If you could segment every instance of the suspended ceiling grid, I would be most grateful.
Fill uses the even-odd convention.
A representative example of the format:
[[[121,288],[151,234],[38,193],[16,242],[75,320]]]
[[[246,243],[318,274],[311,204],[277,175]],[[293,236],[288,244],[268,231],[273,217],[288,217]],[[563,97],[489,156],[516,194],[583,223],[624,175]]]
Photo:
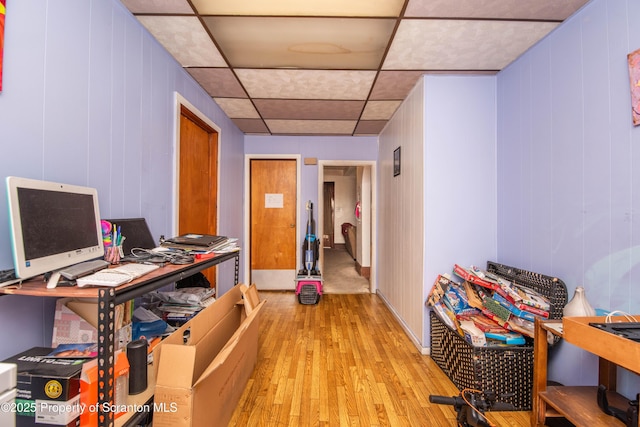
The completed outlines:
[[[121,0],[142,24],[191,75],[245,134],[284,135],[378,135],[422,74],[496,74],[582,7],[588,0],[286,0],[273,1],[227,0]]]

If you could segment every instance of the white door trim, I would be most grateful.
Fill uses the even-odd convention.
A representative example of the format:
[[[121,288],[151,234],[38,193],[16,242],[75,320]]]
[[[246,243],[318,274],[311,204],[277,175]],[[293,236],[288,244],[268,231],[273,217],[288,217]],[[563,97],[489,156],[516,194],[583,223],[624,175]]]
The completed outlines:
[[[179,220],[178,216],[179,208],[179,180],[180,172],[179,168],[180,150],[180,131],[181,107],[184,106],[193,113],[201,120],[216,131],[218,135],[217,142],[218,164],[222,156],[222,146],[221,142],[222,138],[222,129],[212,121],[178,92],[174,92],[174,127],[173,166],[174,174],[172,178],[173,192],[172,216],[171,233],[173,236],[177,235]],[[218,210],[217,214],[218,222],[220,217],[220,172],[221,168],[217,167],[217,180],[218,184],[217,195],[217,204]]]
[[[317,206],[321,207],[324,206],[323,196],[324,170],[324,166],[369,166],[371,170],[371,253],[370,280],[370,292],[374,294],[377,290],[377,274],[376,270],[377,250],[376,244],[377,240],[377,216],[376,212],[377,202],[377,178],[376,161],[338,160],[318,160],[318,202]],[[316,222],[317,230],[317,236],[324,236],[323,225],[324,223],[323,218],[324,214],[322,209],[319,208],[317,213],[318,219]],[[323,269],[323,258],[324,250],[320,251],[321,257],[320,264]]]

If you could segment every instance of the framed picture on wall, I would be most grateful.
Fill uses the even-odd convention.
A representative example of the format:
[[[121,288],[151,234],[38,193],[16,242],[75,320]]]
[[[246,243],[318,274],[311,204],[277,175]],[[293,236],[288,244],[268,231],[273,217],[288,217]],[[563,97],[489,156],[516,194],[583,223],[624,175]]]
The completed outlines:
[[[632,117],[634,126],[640,125],[640,49],[628,54],[628,60],[630,79],[632,109]]]
[[[399,175],[401,170],[401,148],[399,147],[394,150],[393,157],[393,173],[394,177]]]

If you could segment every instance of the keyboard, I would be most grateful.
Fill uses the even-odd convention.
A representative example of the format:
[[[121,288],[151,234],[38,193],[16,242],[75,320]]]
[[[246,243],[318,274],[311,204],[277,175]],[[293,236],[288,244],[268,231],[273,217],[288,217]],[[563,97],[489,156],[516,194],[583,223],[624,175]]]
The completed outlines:
[[[76,282],[79,287],[90,286],[102,286],[115,287],[129,282],[139,277],[141,277],[159,268],[159,265],[132,263],[128,264],[124,264],[115,268],[104,269],[92,274],[76,279]]]
[[[65,278],[69,280],[74,280],[78,278],[104,269],[109,266],[109,262],[102,259],[97,259],[76,264],[59,270],[60,275]]]

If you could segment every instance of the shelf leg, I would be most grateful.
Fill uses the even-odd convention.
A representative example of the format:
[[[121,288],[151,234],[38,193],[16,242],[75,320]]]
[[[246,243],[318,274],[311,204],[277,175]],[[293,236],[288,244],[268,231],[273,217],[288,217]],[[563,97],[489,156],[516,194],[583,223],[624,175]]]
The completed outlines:
[[[99,289],[98,306],[98,423],[99,427],[112,427],[114,423],[113,411],[105,410],[104,404],[113,405],[114,401],[114,372],[115,330],[114,316],[115,308],[115,291],[113,288]]]
[[[235,268],[234,285],[237,285],[239,281],[239,251],[236,255],[235,260]]]

